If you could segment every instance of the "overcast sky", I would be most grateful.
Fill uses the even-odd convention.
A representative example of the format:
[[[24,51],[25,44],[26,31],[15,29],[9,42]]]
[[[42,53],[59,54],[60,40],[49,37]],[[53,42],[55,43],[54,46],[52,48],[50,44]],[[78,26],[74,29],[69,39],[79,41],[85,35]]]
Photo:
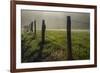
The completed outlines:
[[[26,10],[21,10],[21,23],[22,27],[26,25],[29,25],[32,21],[36,20],[36,25],[39,30],[41,28],[42,20],[44,19],[46,24],[46,28],[49,29],[65,29],[66,28],[67,20],[67,16],[71,16],[72,29],[89,29],[90,21],[90,14],[88,13],[82,13],[68,12],[58,12],[44,11],[40,11]]]

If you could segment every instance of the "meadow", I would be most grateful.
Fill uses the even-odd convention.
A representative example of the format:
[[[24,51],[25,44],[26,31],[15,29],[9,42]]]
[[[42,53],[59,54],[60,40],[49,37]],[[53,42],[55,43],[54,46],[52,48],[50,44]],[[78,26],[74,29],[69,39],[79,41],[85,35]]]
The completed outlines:
[[[45,39],[44,48],[41,50],[40,51],[41,40],[41,32],[39,31],[37,31],[35,39],[34,36],[33,32],[22,32],[21,37],[21,62],[40,62],[55,61],[63,61],[67,60],[67,38],[66,40],[67,36],[67,32],[65,31],[61,31],[47,30],[45,34]],[[72,52],[73,60],[85,60],[90,58],[90,36],[89,31],[72,31]],[[41,58],[38,56],[40,52],[41,51],[42,52],[41,54]]]

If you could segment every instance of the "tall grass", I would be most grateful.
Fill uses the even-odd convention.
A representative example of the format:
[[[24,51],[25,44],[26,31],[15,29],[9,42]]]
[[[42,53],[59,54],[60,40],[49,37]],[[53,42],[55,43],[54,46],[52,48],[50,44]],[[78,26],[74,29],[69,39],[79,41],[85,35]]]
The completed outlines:
[[[67,36],[67,32],[65,31],[55,31],[49,30],[51,31],[46,31],[45,40],[45,42],[44,47],[42,52],[42,56],[41,60],[38,60],[42,62],[43,61],[62,61],[67,60],[67,38],[66,40]],[[21,37],[21,53],[22,57],[21,55],[22,62],[35,62],[39,61],[35,59],[39,58],[38,55],[40,47],[41,39],[41,33],[42,32],[38,31],[35,39],[33,38],[34,36],[32,32],[22,32]],[[72,52],[73,60],[82,60],[89,59],[90,57],[90,40],[89,36],[90,38],[89,32],[85,31],[84,32],[72,31]]]

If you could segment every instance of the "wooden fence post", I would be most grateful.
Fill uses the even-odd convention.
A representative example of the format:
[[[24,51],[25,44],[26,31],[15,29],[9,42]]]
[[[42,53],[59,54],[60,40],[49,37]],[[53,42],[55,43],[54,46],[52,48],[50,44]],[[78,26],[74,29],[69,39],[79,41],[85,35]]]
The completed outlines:
[[[37,61],[41,61],[42,59],[42,52],[44,47],[45,41],[45,33],[46,29],[45,20],[42,20],[42,25],[41,36],[40,49],[39,50],[38,57]]]
[[[45,42],[45,32],[46,28],[45,21],[44,19],[42,22],[42,42],[43,46]]]
[[[33,32],[33,20],[30,24],[30,31]]]
[[[36,38],[36,20],[34,20],[34,38]]]
[[[68,55],[67,53],[68,57],[67,55],[67,60],[72,60],[73,59],[72,56],[72,46],[71,33],[71,17],[69,16],[67,16],[67,51]]]

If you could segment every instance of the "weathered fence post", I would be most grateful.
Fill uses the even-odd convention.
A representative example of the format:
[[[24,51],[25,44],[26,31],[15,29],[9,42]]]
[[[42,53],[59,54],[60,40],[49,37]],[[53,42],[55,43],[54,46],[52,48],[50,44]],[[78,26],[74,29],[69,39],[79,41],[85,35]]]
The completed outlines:
[[[24,32],[28,32],[28,26],[26,24],[23,29]]]
[[[36,20],[34,20],[34,38],[36,38]]]
[[[71,37],[71,17],[69,16],[67,16],[67,54],[68,52],[67,56],[68,54],[67,58],[68,60],[72,60],[73,59],[72,56],[72,44],[71,40],[72,42]]]
[[[33,32],[33,20],[30,24],[30,31]]]
[[[37,61],[41,61],[42,57],[42,52],[44,47],[45,41],[45,31],[46,29],[45,20],[42,20],[42,26],[41,35],[41,39],[39,52]]]
[[[46,28],[45,21],[44,19],[42,22],[42,42],[43,46],[45,42],[45,32]]]

